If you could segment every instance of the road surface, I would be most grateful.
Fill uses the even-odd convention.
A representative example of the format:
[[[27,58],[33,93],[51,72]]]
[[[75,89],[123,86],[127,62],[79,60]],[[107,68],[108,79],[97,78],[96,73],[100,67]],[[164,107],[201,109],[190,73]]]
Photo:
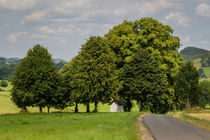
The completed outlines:
[[[143,119],[144,123],[147,127],[151,133],[155,140],[210,140],[210,132],[206,130],[204,130],[200,128],[195,127],[182,121],[175,119],[172,117],[168,115],[159,115],[147,114],[149,115],[145,115]]]

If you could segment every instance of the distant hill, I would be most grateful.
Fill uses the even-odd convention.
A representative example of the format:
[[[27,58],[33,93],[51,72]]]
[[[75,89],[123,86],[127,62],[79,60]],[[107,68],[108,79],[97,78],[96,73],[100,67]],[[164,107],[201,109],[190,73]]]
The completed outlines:
[[[207,55],[209,51],[204,49],[193,47],[188,47],[184,48],[184,49],[180,51],[180,55],[181,53],[184,59],[184,61],[192,61],[196,59],[202,58],[202,56]]]
[[[4,80],[3,79],[7,80],[11,80],[13,76],[16,69],[16,68],[21,61],[23,59],[19,58],[10,58],[0,57],[0,80]],[[58,59],[54,59],[52,60],[56,63],[56,67],[58,71],[59,70],[63,67],[66,62],[67,64],[67,62],[61,59],[57,58]]]

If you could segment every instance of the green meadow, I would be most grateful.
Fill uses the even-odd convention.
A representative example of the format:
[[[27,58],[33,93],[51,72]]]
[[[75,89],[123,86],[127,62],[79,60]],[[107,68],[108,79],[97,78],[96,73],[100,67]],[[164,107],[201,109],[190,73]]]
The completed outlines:
[[[27,114],[5,115],[0,115],[0,140],[137,140],[136,125],[136,118],[139,113],[135,112],[131,113],[75,113],[61,113]]]
[[[117,140],[137,140],[138,129],[136,123],[136,119],[139,115],[137,106],[135,105],[131,113],[109,113],[109,104],[99,104],[98,107],[99,113],[84,113],[86,109],[85,105],[79,104],[78,107],[80,113],[73,113],[75,106],[69,107],[62,111],[51,108],[52,113],[48,113],[45,107],[43,111],[46,113],[40,114],[38,113],[39,109],[36,107],[29,107],[28,109],[29,113],[20,113],[21,110],[15,106],[15,105],[11,100],[11,83],[9,83],[9,86],[5,88],[1,87],[2,91],[0,91],[0,140],[110,140],[108,139]],[[89,109],[94,110],[94,104],[91,104]]]

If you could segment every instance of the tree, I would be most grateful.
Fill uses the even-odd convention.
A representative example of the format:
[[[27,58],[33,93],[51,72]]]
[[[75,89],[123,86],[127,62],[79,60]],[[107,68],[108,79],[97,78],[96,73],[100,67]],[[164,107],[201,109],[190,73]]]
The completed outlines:
[[[141,48],[149,50],[160,62],[161,67],[167,75],[167,80],[169,84],[171,98],[173,98],[174,90],[174,78],[176,75],[180,66],[182,63],[182,59],[177,50],[180,48],[180,41],[178,37],[173,35],[173,30],[169,25],[164,25],[158,21],[152,18],[143,18],[134,22],[124,21],[123,23],[116,26],[108,32],[105,36],[109,41],[109,45],[116,55],[118,59],[116,62],[118,71],[122,74],[123,70],[123,66],[130,61],[136,52]],[[126,97],[127,105],[131,105],[130,99],[128,97],[130,96],[121,96],[121,98]],[[121,94],[125,91],[120,91]]]
[[[7,87],[8,85],[7,81],[5,80],[1,80],[0,86],[1,85],[3,87]]]
[[[204,80],[199,83],[199,86],[201,89],[200,95],[201,93],[200,102],[199,100],[200,106],[201,106],[205,108],[205,107],[208,103],[210,106],[210,81]]]
[[[116,67],[115,62],[116,58],[114,54],[111,49],[107,46],[107,44],[106,40],[100,37],[91,36],[87,41],[82,47],[81,51],[78,55],[75,61],[78,63],[74,63],[72,64],[76,67],[73,68],[76,69],[71,72],[74,73],[71,77],[70,85],[72,89],[72,94],[73,98],[77,99],[77,101],[81,103],[81,102],[87,105],[87,112],[89,112],[89,103],[94,102],[95,104],[95,110],[93,111],[97,111],[97,105],[99,102],[106,103],[110,102],[111,99],[117,96],[117,94],[121,86],[118,79],[118,74],[116,70]]]
[[[186,62],[186,63],[182,65],[176,77],[175,90],[175,94],[177,106],[178,107],[182,109],[183,109],[185,105],[188,110],[191,106],[193,106],[199,105],[199,83],[198,85],[199,79],[199,74],[197,69],[193,66],[192,62]]]
[[[56,70],[55,63],[52,61],[51,56],[48,52],[48,50],[42,46],[38,45],[35,45],[32,50],[31,48],[28,52],[26,57],[22,60],[15,73],[15,75],[12,82],[13,86],[12,93],[12,99],[17,106],[25,110],[27,106],[39,106],[40,112],[42,112],[42,107],[46,107],[47,106],[49,108],[54,105],[55,101],[56,100],[55,95],[57,92],[58,87],[60,83],[57,71]]]
[[[125,64],[123,68],[124,70],[122,75],[122,79],[124,83],[123,85],[123,89],[125,96],[128,95],[130,96],[139,103],[139,111],[142,111],[143,105],[146,104],[150,106],[150,110],[155,113],[162,113],[166,112],[169,108],[170,100],[170,96],[168,90],[168,86],[167,77],[165,73],[160,67],[160,63],[148,50],[144,49],[139,49],[134,55],[132,59],[129,63]]]

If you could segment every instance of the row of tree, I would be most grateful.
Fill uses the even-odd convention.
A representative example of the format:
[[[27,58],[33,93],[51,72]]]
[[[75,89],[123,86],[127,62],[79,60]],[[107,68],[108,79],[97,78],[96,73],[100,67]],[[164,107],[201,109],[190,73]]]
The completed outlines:
[[[80,52],[69,63],[65,64],[64,68],[57,72],[55,66],[47,49],[39,45],[29,50],[28,54],[21,62],[16,71],[13,81],[13,86],[12,99],[20,108],[24,109],[28,106],[39,106],[42,113],[42,107],[53,107],[63,109],[68,106],[75,105],[75,112],[79,111],[77,107],[79,103],[87,106],[87,112],[90,112],[89,104],[94,102],[95,106],[94,112],[97,112],[97,106],[99,102],[104,103],[108,103],[114,99],[121,99],[124,103],[124,111],[130,111],[133,105],[132,101],[135,100],[139,103],[139,110],[148,109],[155,113],[164,113],[171,109],[182,109],[184,105],[198,105],[200,97],[203,97],[203,94],[191,93],[198,89],[198,83],[197,70],[189,63],[192,69],[185,68],[187,64],[182,65],[182,58],[178,52],[181,44],[178,37],[173,35],[173,29],[167,25],[165,25],[151,18],[143,18],[133,22],[125,21],[111,29],[104,37],[94,36],[90,37],[82,47]],[[192,78],[190,80],[186,78]]]

